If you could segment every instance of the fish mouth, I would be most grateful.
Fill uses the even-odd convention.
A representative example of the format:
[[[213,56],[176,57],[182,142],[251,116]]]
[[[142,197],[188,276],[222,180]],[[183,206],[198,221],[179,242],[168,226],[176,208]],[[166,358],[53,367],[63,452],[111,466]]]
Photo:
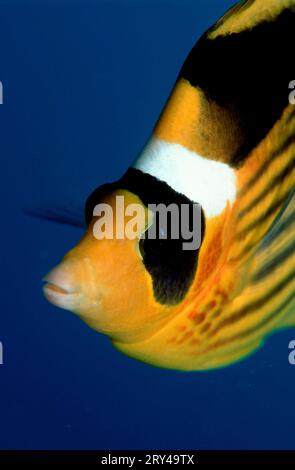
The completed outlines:
[[[46,286],[45,284],[44,288],[49,289],[54,292],[60,294],[70,294],[73,292],[70,292],[67,290],[57,285],[50,283],[46,283]]]
[[[43,287],[43,292],[45,297],[49,302],[58,307],[66,310],[73,311],[81,305],[81,301],[83,296],[81,293],[65,287],[66,286],[59,285],[49,281],[45,278],[45,284]]]

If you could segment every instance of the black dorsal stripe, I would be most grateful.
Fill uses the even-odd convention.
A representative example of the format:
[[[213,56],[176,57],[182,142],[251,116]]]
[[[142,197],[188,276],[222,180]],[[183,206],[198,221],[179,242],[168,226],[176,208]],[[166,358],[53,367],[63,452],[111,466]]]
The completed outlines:
[[[244,142],[230,163],[234,166],[241,165],[248,154],[266,135],[280,117],[288,102],[290,90],[288,88],[290,82],[294,77],[294,64],[292,58],[292,48],[295,43],[295,14],[290,8],[280,14],[275,20],[262,22],[250,29],[239,32],[217,37],[211,40],[205,34],[191,51],[180,72],[180,77],[189,81],[193,86],[202,88],[208,99],[213,101],[225,108],[234,109],[241,121]]]
[[[239,193],[239,197],[241,197],[248,193],[258,182],[265,173],[276,159],[280,158],[284,152],[288,151],[291,145],[295,143],[295,136],[291,135],[285,140],[280,144],[280,146],[273,151],[269,153],[269,157],[268,158],[255,173],[248,182],[242,189]]]
[[[295,240],[292,240],[292,241],[284,250],[279,253],[257,272],[254,277],[252,283],[260,282],[260,281],[273,274],[273,271],[280,267],[294,255],[295,251]]]
[[[253,210],[278,186],[283,183],[288,176],[295,170],[295,158],[292,160],[276,174],[274,178],[270,180],[268,185],[264,188],[258,196],[254,199],[242,210],[240,212],[238,216],[239,220],[243,219],[243,218]]]

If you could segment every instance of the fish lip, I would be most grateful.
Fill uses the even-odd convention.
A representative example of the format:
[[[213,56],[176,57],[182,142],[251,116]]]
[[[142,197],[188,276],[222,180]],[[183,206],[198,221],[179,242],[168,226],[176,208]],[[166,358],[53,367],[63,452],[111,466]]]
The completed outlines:
[[[76,291],[68,285],[64,284],[66,283],[56,282],[54,280],[52,274],[53,270],[42,279],[42,281],[45,282],[44,288],[45,286],[49,287],[57,292],[61,294],[72,294],[76,293]]]
[[[81,293],[71,290],[67,290],[60,286],[51,282],[46,282],[43,286],[43,291],[44,293],[48,293],[52,296],[57,297],[61,297],[74,298],[82,295],[81,294]]]
[[[57,294],[62,295],[66,295],[75,294],[75,292],[73,290],[67,289],[55,283],[47,281],[46,278],[42,280],[45,282],[43,289],[49,289]]]
[[[69,291],[58,285],[54,284],[51,282],[47,282],[43,287],[43,293],[46,299],[51,303],[58,307],[68,310],[72,311],[80,305],[83,296],[80,292],[74,291]]]

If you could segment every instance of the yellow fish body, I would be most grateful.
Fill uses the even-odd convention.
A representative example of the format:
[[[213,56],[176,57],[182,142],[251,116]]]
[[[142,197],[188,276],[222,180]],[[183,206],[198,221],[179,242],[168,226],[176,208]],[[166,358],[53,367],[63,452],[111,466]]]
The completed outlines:
[[[225,366],[241,359],[256,350],[269,334],[281,328],[295,326],[295,257],[294,248],[295,202],[294,190],[295,176],[295,108],[289,99],[289,84],[292,80],[292,47],[295,37],[295,0],[249,0],[238,3],[202,37],[190,53],[183,66],[173,91],[149,141],[134,164],[118,182],[98,188],[89,198],[86,204],[87,231],[80,242],[47,277],[44,292],[48,300],[58,306],[75,312],[94,329],[109,336],[116,348],[133,357],[156,366],[185,370],[202,370]],[[184,251],[178,241],[142,239],[142,234],[147,231],[148,203],[199,203],[202,208],[202,240],[199,249]],[[137,224],[137,236],[132,239],[121,237],[97,240],[93,234],[99,217],[93,211],[97,204],[106,204],[113,209],[117,233],[129,223],[131,214],[118,217],[117,197],[123,198],[124,206],[141,205],[145,215]]]

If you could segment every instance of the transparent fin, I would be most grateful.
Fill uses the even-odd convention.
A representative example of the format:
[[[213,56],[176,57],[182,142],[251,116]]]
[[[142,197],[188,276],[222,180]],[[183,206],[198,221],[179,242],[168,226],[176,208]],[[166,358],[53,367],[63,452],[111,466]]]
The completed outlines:
[[[84,214],[82,209],[69,209],[64,207],[46,208],[33,207],[31,208],[25,208],[24,211],[26,214],[32,217],[60,224],[68,225],[79,228],[85,228]]]

